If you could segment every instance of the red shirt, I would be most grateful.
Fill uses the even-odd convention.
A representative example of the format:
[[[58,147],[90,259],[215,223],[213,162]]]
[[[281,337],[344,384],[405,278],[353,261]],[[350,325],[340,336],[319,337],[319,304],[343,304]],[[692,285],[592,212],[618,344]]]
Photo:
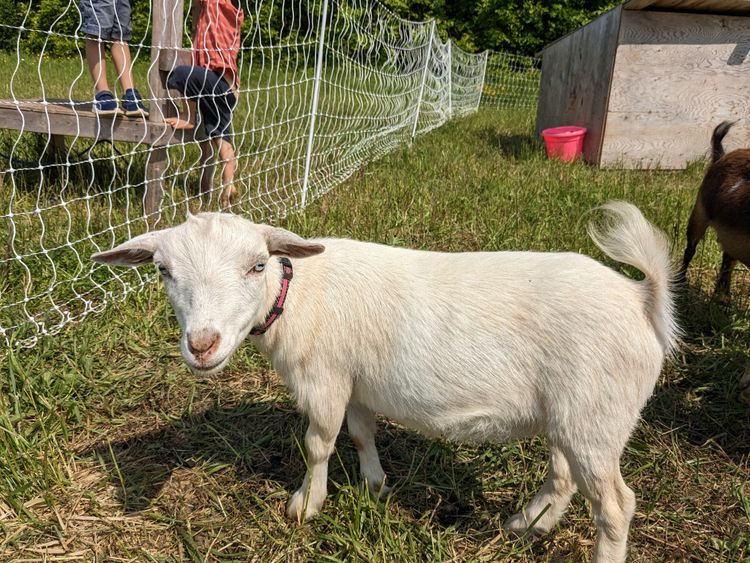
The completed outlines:
[[[244,14],[241,8],[235,6],[232,0],[200,0],[200,10],[193,45],[193,61],[195,65],[200,66],[224,75],[231,86],[239,87],[237,64],[237,58],[240,47],[240,29],[244,19]]]

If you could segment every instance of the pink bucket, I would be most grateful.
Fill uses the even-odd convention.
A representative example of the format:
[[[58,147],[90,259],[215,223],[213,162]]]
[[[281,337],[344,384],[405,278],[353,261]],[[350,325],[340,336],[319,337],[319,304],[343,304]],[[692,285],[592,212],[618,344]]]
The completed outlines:
[[[563,126],[561,127],[549,128],[542,131],[542,135],[544,139],[548,158],[556,158],[565,161],[571,161],[581,156],[582,152],[584,138],[587,131],[587,128],[572,126]]]

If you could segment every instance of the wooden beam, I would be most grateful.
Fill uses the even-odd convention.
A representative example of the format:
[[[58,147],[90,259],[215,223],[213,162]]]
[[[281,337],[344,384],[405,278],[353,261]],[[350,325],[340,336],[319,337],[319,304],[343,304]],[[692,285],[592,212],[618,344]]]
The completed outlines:
[[[685,12],[691,12],[709,14],[721,14],[750,15],[750,0],[629,0],[622,5],[623,9],[631,11],[646,10],[655,10]]]
[[[71,106],[67,100],[64,105],[57,101],[24,100],[14,101],[0,100],[0,121],[3,129],[14,129],[19,131],[39,133],[50,135],[60,135],[116,141],[151,144],[154,129],[143,118],[107,117],[100,116],[92,112],[90,103]],[[158,129],[159,134],[166,126],[162,123]]]

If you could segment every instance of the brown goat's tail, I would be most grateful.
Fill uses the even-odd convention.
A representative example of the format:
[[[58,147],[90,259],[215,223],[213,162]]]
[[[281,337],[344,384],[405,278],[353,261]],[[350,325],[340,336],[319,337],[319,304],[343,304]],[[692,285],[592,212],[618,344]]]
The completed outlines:
[[[711,162],[712,164],[718,161],[725,153],[722,144],[723,138],[725,137],[729,130],[736,121],[723,121],[714,129],[711,140]]]

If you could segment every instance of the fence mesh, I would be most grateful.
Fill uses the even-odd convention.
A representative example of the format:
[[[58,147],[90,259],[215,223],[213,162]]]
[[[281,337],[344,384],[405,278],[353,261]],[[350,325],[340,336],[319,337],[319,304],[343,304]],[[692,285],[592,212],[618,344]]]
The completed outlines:
[[[487,68],[483,84],[482,106],[508,109],[535,108],[537,103],[541,76],[541,58],[488,50],[487,63]]]
[[[236,54],[205,46],[211,57],[236,56],[238,81],[230,128],[218,139],[207,140],[210,110],[201,110],[201,101],[210,100],[218,114],[227,98],[223,91],[183,92],[167,89],[164,82],[190,60],[192,25],[202,17],[190,0],[157,0],[147,3],[149,13],[133,13],[136,32],[122,44],[85,40],[90,30],[76,3],[69,2],[46,29],[35,29],[35,3],[30,0],[18,8],[24,19],[19,25],[0,24],[0,39],[9,51],[0,52],[0,179],[0,247],[0,334],[5,343],[26,346],[142,287],[152,276],[134,269],[114,270],[90,263],[89,255],[143,232],[181,222],[188,212],[223,209],[245,215],[256,221],[273,221],[301,208],[338,184],[364,164],[457,116],[464,115],[479,107],[487,55],[471,55],[438,37],[434,22],[409,22],[372,0],[285,0],[271,3],[239,2],[245,19],[223,24],[238,27]],[[92,111],[93,85],[88,62],[100,48],[107,52],[108,87],[121,102],[130,69],[135,87],[141,91],[151,115],[105,116]],[[176,130],[164,120],[182,111],[192,128]],[[126,47],[133,61],[116,68],[110,54]],[[118,14],[113,25],[118,34],[129,26]],[[238,193],[224,204],[223,200],[233,188]],[[225,151],[225,141],[235,155]]]

